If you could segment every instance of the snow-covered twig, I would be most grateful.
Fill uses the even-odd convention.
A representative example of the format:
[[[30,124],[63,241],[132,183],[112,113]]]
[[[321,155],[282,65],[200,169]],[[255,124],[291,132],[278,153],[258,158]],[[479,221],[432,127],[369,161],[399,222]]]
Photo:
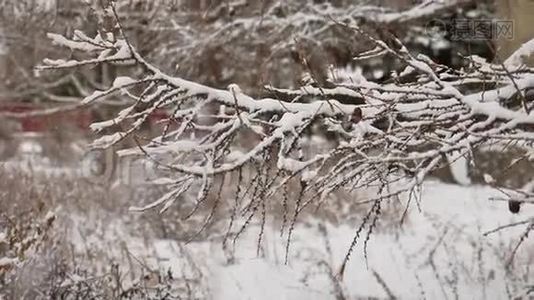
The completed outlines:
[[[532,138],[531,128],[534,123],[534,116],[517,101],[518,94],[525,95],[534,88],[534,70],[525,67],[504,72],[502,66],[492,64],[473,57],[469,67],[458,72],[436,63],[422,55],[415,57],[397,40],[391,45],[365,32],[353,20],[346,23],[333,22],[328,26],[335,26],[366,39],[375,46],[375,55],[391,53],[407,68],[402,74],[410,74],[408,82],[394,79],[385,83],[370,82],[362,78],[358,81],[342,82],[323,88],[312,84],[293,90],[268,87],[278,97],[253,97],[242,91],[236,83],[225,89],[218,89],[167,74],[143,57],[125,37],[118,19],[114,31],[97,34],[93,39],[79,33],[71,38],[49,35],[57,45],[84,52],[84,58],[69,60],[45,60],[42,70],[71,69],[94,64],[133,64],[144,72],[139,75],[117,77],[108,89],[96,91],[82,100],[83,104],[96,103],[111,95],[120,93],[132,103],[111,119],[90,126],[97,132],[112,132],[94,141],[93,147],[106,148],[138,133],[151,114],[164,109],[169,115],[165,122],[170,125],[145,145],[121,151],[121,155],[149,156],[161,161],[160,166],[176,175],[176,181],[168,182],[172,193],[141,210],[162,205],[165,211],[178,195],[196,186],[204,186],[207,181],[239,171],[259,163],[258,180],[250,180],[252,195],[249,203],[244,210],[249,216],[244,226],[264,207],[266,201],[282,195],[285,186],[297,181],[301,187],[292,223],[309,204],[322,202],[337,190],[376,186],[393,188],[374,201],[381,201],[405,192],[413,197],[424,179],[433,171],[446,164],[448,155],[469,152],[473,149],[494,141],[496,136],[513,139],[517,143],[528,144]],[[324,138],[325,133],[331,134],[332,144],[328,149],[309,151],[311,140]],[[466,80],[483,83],[469,89],[465,87]],[[533,101],[526,96],[524,105],[531,106]],[[110,8],[106,13],[117,16],[114,9]],[[199,193],[202,203],[208,193]],[[374,210],[367,216],[373,220]]]

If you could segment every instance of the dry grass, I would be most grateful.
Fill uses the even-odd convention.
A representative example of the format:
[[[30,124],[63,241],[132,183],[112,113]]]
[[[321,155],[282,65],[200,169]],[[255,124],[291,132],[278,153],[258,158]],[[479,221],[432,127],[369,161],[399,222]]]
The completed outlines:
[[[91,298],[100,299],[162,299],[162,293],[193,296],[204,292],[203,282],[184,276],[175,279],[176,274],[162,274],[152,269],[141,259],[132,255],[127,239],[134,235],[143,240],[167,239],[184,243],[193,239],[200,241],[209,239],[219,243],[226,238],[235,238],[240,230],[248,230],[247,225],[261,223],[261,212],[247,222],[247,205],[249,200],[241,199],[239,214],[234,215],[234,227],[229,229],[228,224],[235,209],[237,173],[224,180],[217,177],[204,203],[196,203],[191,195],[197,192],[193,189],[189,195],[182,196],[171,208],[161,215],[155,210],[139,213],[127,212],[131,205],[142,205],[153,201],[165,193],[164,189],[141,186],[113,186],[108,183],[98,184],[79,178],[68,176],[50,177],[43,174],[0,170],[0,230],[6,237],[0,244],[0,258],[5,257],[11,259],[12,264],[0,267],[0,294],[9,299],[46,299],[50,298],[79,299]],[[319,206],[312,205],[304,211],[295,222],[312,218],[336,224],[352,222],[368,210],[369,205],[352,205],[354,198],[350,193],[340,191],[326,203]],[[286,214],[286,235],[297,195],[294,190],[287,193],[287,206],[282,208],[280,196],[267,199],[265,210],[274,226],[280,226]],[[118,221],[124,224],[128,232],[110,233]],[[243,181],[251,181],[254,171],[247,175]],[[102,244],[94,244],[95,239],[102,240]]]
[[[204,298],[209,292],[205,286],[207,281],[202,275],[201,269],[184,249],[180,250],[190,269],[196,270],[191,275],[162,273],[150,267],[145,260],[132,254],[130,238],[134,237],[148,244],[158,239],[166,239],[184,243],[193,238],[198,241],[209,240],[220,244],[226,238],[233,238],[246,224],[246,215],[240,209],[228,236],[228,224],[235,210],[236,184],[228,184],[237,181],[237,173],[224,180],[217,178],[205,202],[201,203],[193,217],[186,218],[195,208],[196,204],[193,197],[186,195],[177,200],[169,210],[162,214],[155,210],[139,213],[128,213],[128,206],[150,203],[163,194],[165,190],[143,186],[115,186],[111,189],[109,184],[95,184],[83,179],[68,177],[47,177],[42,175],[0,170],[0,234],[4,234],[6,238],[0,238],[0,258],[5,257],[12,259],[12,264],[0,265],[0,296],[10,299],[186,299]],[[331,198],[320,205],[311,205],[300,214],[297,222],[309,220],[321,223],[359,225],[374,203],[357,204],[358,200],[366,196],[340,190]],[[287,192],[287,207],[282,206],[283,201],[279,196],[265,199],[266,211],[274,226],[280,227],[286,214],[286,235],[292,213],[295,209],[298,184],[295,180],[293,190]],[[373,232],[397,230],[404,206],[396,199],[390,199],[383,202],[378,223],[374,225]],[[338,299],[346,299],[342,281],[337,276],[338,266],[332,266],[329,260],[319,257],[310,272],[324,274],[329,277]],[[459,293],[456,289],[458,282],[445,280],[439,275],[437,281],[453,294]],[[509,273],[510,285],[520,285],[526,282],[525,278]],[[262,222],[261,210],[250,222],[255,233]],[[498,251],[489,248],[481,241],[473,241],[473,247],[479,247],[483,251]],[[485,269],[483,260],[479,259],[481,274],[492,273]],[[122,231],[114,232],[117,223],[123,224]],[[246,207],[249,200],[241,200],[240,208]],[[253,176],[252,171],[247,177],[250,182]],[[328,242],[326,230],[323,239]],[[457,266],[457,270],[463,270],[464,266]],[[212,212],[218,201],[216,212]],[[445,270],[435,270],[440,274]],[[364,234],[361,242],[367,239]],[[326,241],[325,248],[330,249]]]
[[[10,299],[163,299],[193,298],[203,291],[200,283],[176,274],[161,274],[147,266],[144,261],[132,256],[127,244],[129,238],[134,233],[141,238],[162,235],[161,231],[167,224],[163,225],[168,219],[149,214],[141,215],[129,214],[125,211],[132,195],[120,190],[111,191],[105,186],[95,185],[80,179],[67,177],[51,178],[39,175],[0,170],[0,244],[0,258],[3,262],[0,266],[0,296]],[[116,222],[127,224],[128,232],[113,232]],[[150,196],[138,193],[136,197]]]

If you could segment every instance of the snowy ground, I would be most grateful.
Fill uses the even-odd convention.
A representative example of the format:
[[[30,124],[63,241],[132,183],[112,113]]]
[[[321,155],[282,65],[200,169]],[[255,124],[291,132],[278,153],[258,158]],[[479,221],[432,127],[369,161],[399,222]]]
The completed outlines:
[[[425,184],[423,198],[419,208],[413,204],[406,222],[400,230],[383,230],[372,235],[369,244],[367,261],[362,246],[365,236],[358,242],[360,246],[355,250],[336,291],[336,280],[330,277],[338,275],[339,268],[359,223],[336,226],[311,220],[302,222],[295,231],[288,265],[284,264],[286,238],[280,238],[279,229],[267,229],[259,256],[257,250],[258,230],[251,229],[235,246],[235,252],[223,251],[221,240],[197,242],[186,244],[171,240],[148,240],[128,230],[128,226],[118,220],[99,230],[111,249],[121,241],[133,256],[149,265],[162,271],[189,276],[191,262],[184,262],[184,252],[188,254],[194,265],[202,274],[202,283],[213,299],[336,299],[336,293],[350,299],[373,297],[386,298],[393,296],[403,299],[425,298],[430,299],[445,299],[458,297],[462,299],[499,299],[522,293],[522,282],[529,283],[528,267],[530,260],[528,243],[523,244],[514,262],[517,269],[513,275],[505,273],[505,267],[512,249],[525,227],[509,229],[487,236],[482,234],[501,225],[526,219],[530,208],[525,207],[520,215],[513,215],[509,213],[505,202],[488,201],[489,197],[498,195],[496,191],[487,187],[464,187],[432,181]],[[80,250],[84,247],[91,247],[91,243],[103,243],[99,240],[79,242]],[[73,236],[74,240],[80,241],[80,237]]]
[[[102,271],[113,261],[122,266],[140,263],[145,268],[197,280],[196,285],[204,287],[200,296],[215,299],[357,299],[370,297],[412,299],[416,298],[437,299],[459,298],[464,299],[501,299],[519,295],[526,292],[531,281],[529,267],[533,259],[532,250],[533,243],[527,239],[513,260],[514,272],[506,272],[506,267],[526,225],[510,228],[485,236],[484,233],[503,225],[528,219],[531,215],[531,207],[525,206],[517,216],[508,211],[506,202],[488,200],[493,196],[502,196],[494,189],[484,186],[465,186],[446,184],[436,181],[427,181],[424,185],[421,204],[412,203],[405,222],[400,226],[401,211],[396,217],[387,216],[390,226],[383,226],[371,235],[368,245],[366,260],[363,247],[366,236],[361,236],[342,277],[339,272],[343,260],[363,216],[357,218],[351,223],[335,225],[314,219],[301,220],[294,232],[290,249],[289,264],[285,264],[286,236],[280,237],[280,228],[267,226],[258,252],[258,226],[254,225],[234,244],[223,250],[220,236],[201,242],[185,243],[170,239],[158,239],[131,226],[131,217],[118,215],[104,216],[95,211],[68,212],[67,240],[73,244],[75,253],[101,253]],[[54,168],[44,166],[45,174],[76,174],[72,169]],[[26,164],[8,162],[3,167],[36,172],[36,168],[25,168]],[[131,269],[125,272],[134,283],[138,275]]]

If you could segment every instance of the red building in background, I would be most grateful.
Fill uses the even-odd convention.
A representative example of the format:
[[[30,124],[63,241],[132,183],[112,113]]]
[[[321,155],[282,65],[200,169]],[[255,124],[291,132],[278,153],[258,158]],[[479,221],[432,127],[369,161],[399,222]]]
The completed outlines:
[[[45,132],[58,129],[59,127],[70,128],[76,128],[83,132],[88,131],[91,123],[99,121],[93,112],[90,108],[82,108],[74,110],[59,112],[46,115],[30,115],[13,118],[18,125],[18,130],[25,132]],[[29,103],[0,101],[0,115],[2,112],[15,113],[38,112],[52,107],[48,106]],[[167,122],[163,122],[168,119],[169,115],[165,109],[158,109],[151,114],[147,121],[148,128],[157,128]]]
[[[20,125],[19,129],[24,132],[43,132],[55,129],[59,126],[73,127],[84,131],[88,130],[89,126],[94,120],[91,110],[87,109],[76,110],[39,116],[23,116],[15,120]],[[0,101],[0,112],[21,113],[39,111],[48,108],[42,105],[28,103]]]

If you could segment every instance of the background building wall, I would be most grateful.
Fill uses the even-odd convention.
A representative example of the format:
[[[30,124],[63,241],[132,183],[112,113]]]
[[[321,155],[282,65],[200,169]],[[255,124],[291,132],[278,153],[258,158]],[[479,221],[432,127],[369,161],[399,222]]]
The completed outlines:
[[[513,20],[514,24],[513,28],[514,32],[513,39],[499,38],[497,44],[497,53],[499,57],[504,60],[508,57],[524,43],[534,38],[534,1],[530,0],[497,0],[497,14],[499,19],[506,20]],[[533,66],[534,61],[531,57],[529,62]]]

